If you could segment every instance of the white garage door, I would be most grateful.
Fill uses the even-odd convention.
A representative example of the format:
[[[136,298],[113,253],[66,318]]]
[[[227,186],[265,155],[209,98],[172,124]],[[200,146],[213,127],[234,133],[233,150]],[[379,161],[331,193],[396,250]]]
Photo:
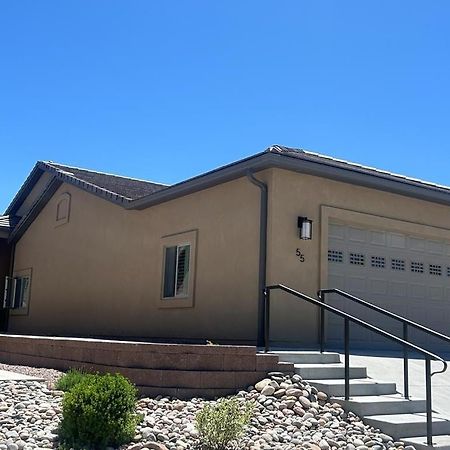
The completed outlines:
[[[450,241],[426,239],[421,237],[336,223],[331,223],[329,229],[328,270],[328,287],[341,289],[445,334],[450,334]],[[401,337],[402,327],[393,320],[333,295],[329,296],[330,304],[337,306],[377,326],[381,325]],[[354,347],[364,347],[395,348],[385,339],[357,326],[351,326],[351,342]],[[328,313],[327,332],[328,343],[332,346],[342,344],[343,330],[343,320]],[[410,332],[411,338],[416,343],[435,350],[442,348],[446,345],[435,339],[424,336],[422,332]]]

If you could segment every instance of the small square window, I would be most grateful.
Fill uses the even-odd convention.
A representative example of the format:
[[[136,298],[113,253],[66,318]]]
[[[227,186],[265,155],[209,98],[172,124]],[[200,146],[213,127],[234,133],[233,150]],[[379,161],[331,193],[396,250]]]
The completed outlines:
[[[364,266],[365,264],[365,258],[364,254],[356,253],[350,253],[349,258],[349,260],[350,264]]]
[[[385,268],[385,257],[375,256],[371,256],[371,266],[377,268]]]
[[[416,262],[412,261],[410,265],[411,272],[416,273],[424,273],[424,264],[421,262]]]
[[[432,275],[441,276],[442,274],[442,267],[441,265],[433,264],[429,264],[429,274]]]
[[[328,260],[329,262],[333,262],[342,263],[343,261],[343,252],[338,250],[328,250]]]
[[[404,271],[405,269],[405,261],[401,259],[397,259],[393,258],[392,260],[391,258],[391,269],[393,270]]]

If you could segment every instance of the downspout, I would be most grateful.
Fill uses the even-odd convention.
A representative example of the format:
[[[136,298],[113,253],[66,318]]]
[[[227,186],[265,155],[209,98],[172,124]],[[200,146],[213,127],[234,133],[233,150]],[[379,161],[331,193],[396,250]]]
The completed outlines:
[[[264,290],[266,286],[267,249],[268,209],[268,188],[266,184],[255,177],[252,172],[248,172],[247,177],[249,181],[258,187],[261,191],[260,202],[260,221],[259,219],[260,229],[259,256],[258,292],[257,333],[257,346],[264,346]]]

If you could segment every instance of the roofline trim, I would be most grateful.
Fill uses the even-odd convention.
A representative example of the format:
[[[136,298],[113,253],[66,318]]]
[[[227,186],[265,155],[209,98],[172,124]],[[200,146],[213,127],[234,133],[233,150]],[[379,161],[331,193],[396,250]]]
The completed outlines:
[[[23,217],[12,231],[9,237],[8,242],[17,242],[22,236],[44,207],[53,195],[57,190],[64,182],[56,178],[53,178],[47,186],[44,191],[41,195],[36,201],[31,208],[27,214]]]
[[[125,207],[127,209],[136,209],[140,210],[158,204],[208,188],[246,175],[249,170],[258,171],[270,167],[270,154],[265,151],[257,154],[218,168],[182,182],[172,185],[165,189],[129,202]]]
[[[171,186],[163,190],[130,202],[123,206],[127,209],[142,209],[208,188],[246,175],[249,170],[258,171],[274,167],[326,178],[357,185],[443,204],[450,205],[450,189],[436,185],[426,184],[407,178],[400,178],[385,172],[373,173],[364,172],[364,167],[359,168],[354,166],[344,167],[334,160],[320,161],[314,160],[314,154],[310,155],[306,151],[293,156],[274,152],[270,149],[266,151],[217,169],[196,177]]]

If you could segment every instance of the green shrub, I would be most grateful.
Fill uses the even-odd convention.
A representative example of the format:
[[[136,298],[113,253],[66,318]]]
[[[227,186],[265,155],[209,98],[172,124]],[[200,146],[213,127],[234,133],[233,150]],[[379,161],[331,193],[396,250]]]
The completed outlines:
[[[136,407],[137,390],[126,378],[118,374],[113,374],[100,375],[96,374],[82,377],[72,388],[65,393],[62,404],[63,408],[63,417],[59,431],[61,441],[65,444],[77,448],[90,448],[101,449],[107,446],[117,446],[129,442],[135,434],[135,428],[139,420],[135,413]]]
[[[93,376],[91,374],[75,369],[70,369],[67,373],[61,376],[56,382],[55,387],[57,389],[65,392],[69,391],[77,384],[87,377]]]
[[[196,415],[196,425],[201,441],[206,448],[213,450],[224,450],[230,442],[236,440],[240,437],[251,418],[254,406],[253,402],[242,403],[235,398],[219,400],[215,405],[207,405]]]

